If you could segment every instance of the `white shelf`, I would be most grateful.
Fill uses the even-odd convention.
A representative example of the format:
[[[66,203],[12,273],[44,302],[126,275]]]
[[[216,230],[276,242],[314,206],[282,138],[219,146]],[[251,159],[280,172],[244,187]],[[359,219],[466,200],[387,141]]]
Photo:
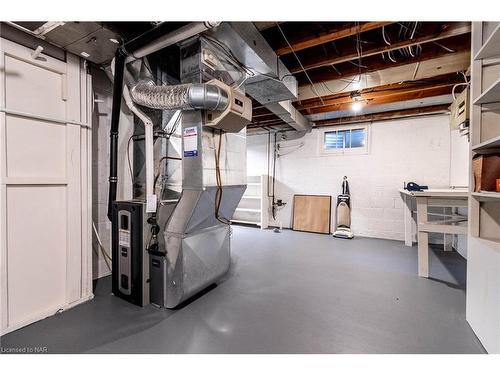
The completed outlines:
[[[473,152],[481,153],[481,151],[492,150],[490,149],[496,148],[500,148],[500,136],[498,136],[493,138],[476,145],[472,147]]]
[[[267,196],[267,191],[268,175],[257,175],[255,176],[247,176],[247,190],[241,199],[239,205],[236,209],[233,215],[232,221],[237,224],[247,224],[256,225],[265,230],[268,226],[269,217],[269,200],[265,199]]]
[[[500,298],[484,298],[485,291],[498,291],[500,282],[500,225],[489,210],[495,210],[500,202],[500,192],[486,191],[474,192],[471,184],[469,196],[469,216],[468,245],[466,302],[467,320],[487,352],[500,352],[500,316],[498,312],[500,308]],[[500,32],[498,23],[472,22],[472,31],[471,36],[473,51],[473,58],[471,62],[471,95],[473,105],[470,114],[470,131],[472,135],[481,135],[485,129],[493,129],[498,126],[498,119],[494,116],[484,116],[485,111],[498,112],[500,100],[500,80],[498,75],[488,74],[491,68],[495,69],[498,62],[494,56],[500,57]],[[470,143],[470,149],[472,153],[485,154],[499,146],[500,137],[494,137],[477,144]],[[469,162],[469,175],[473,180],[473,164]],[[486,35],[487,30],[493,30],[492,34]]]
[[[238,207],[237,209],[236,207],[236,211],[241,212],[246,212],[259,213],[262,211],[259,209],[243,208]]]
[[[480,192],[475,192],[471,193],[472,196],[478,199],[482,202],[500,202],[500,192],[490,192],[482,191]]]
[[[474,57],[474,60],[487,59],[487,58],[500,57],[500,25],[498,25],[490,36],[485,42],[478,52]]]
[[[250,221],[242,220],[232,219],[231,222],[237,224],[247,224],[260,226],[262,224],[259,222]]]
[[[500,78],[496,81],[477,98],[475,99],[473,105],[477,105],[496,102],[500,102]]]

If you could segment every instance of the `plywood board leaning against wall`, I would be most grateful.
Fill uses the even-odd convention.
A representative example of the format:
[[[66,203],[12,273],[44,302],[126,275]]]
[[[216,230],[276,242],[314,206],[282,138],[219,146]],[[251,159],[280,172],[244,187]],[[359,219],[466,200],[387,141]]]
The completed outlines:
[[[330,234],[331,210],[331,196],[313,195],[294,195],[293,216],[293,230]]]

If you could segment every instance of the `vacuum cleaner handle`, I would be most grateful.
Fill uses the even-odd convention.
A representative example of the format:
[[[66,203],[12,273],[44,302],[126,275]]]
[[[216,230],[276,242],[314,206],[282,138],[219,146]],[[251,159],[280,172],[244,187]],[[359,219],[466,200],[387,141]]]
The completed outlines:
[[[342,194],[345,195],[350,195],[349,186],[347,179],[347,176],[344,176],[342,184]]]

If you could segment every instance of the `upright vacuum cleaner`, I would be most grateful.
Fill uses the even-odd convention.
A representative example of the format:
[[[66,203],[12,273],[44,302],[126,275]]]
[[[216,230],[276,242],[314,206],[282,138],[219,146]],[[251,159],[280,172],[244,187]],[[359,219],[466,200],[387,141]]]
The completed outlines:
[[[350,212],[351,208],[350,203],[350,198],[349,185],[347,180],[347,176],[344,176],[342,184],[342,194],[338,195],[337,200],[337,216],[336,229],[332,236],[347,239],[351,239],[354,237],[350,227],[351,223]]]

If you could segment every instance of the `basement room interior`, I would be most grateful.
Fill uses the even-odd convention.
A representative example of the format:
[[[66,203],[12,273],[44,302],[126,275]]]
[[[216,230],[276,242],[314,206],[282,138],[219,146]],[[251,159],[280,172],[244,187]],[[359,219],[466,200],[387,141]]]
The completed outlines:
[[[106,20],[98,12],[92,13],[97,22],[61,16],[21,21],[3,19],[0,25],[0,318],[1,354],[500,354],[500,23],[439,14],[438,19],[414,18],[409,10],[397,18],[351,16],[345,20],[332,14],[327,20],[276,17],[277,21],[262,21],[263,13],[245,21],[228,16],[169,20],[165,11],[140,20]]]

